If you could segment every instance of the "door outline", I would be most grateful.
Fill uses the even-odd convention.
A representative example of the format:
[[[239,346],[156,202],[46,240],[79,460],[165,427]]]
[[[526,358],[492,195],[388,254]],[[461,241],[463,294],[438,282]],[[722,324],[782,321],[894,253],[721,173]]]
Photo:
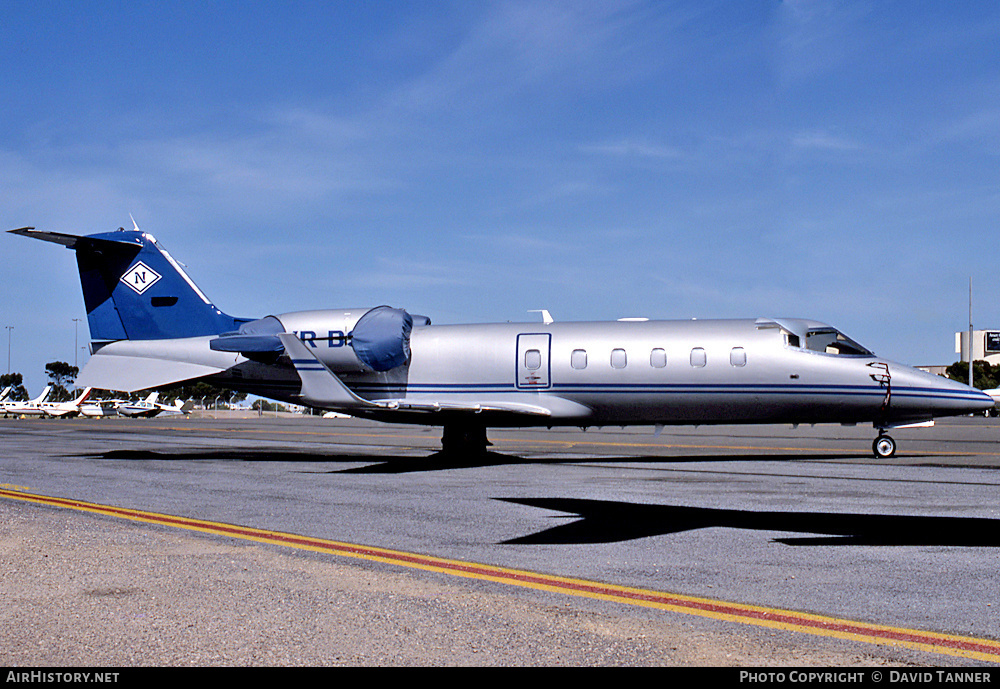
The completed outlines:
[[[551,388],[551,333],[524,333],[517,336],[515,371],[515,384],[517,390],[542,390]],[[535,369],[528,369],[525,359],[527,352],[537,350],[540,354],[539,367]]]

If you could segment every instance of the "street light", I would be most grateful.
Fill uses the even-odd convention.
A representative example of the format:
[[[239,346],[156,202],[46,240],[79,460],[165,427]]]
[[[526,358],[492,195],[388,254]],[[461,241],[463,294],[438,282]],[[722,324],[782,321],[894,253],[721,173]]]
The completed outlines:
[[[73,318],[72,320],[74,323],[74,367],[78,369],[78,353],[79,349],[78,342],[78,324],[81,319],[77,318]]]
[[[969,339],[968,343],[969,363],[969,380],[968,384],[971,388],[974,382],[973,377],[973,365],[974,361],[973,348],[973,333],[974,335],[972,316],[972,278],[970,275],[969,284]]]
[[[8,376],[11,372],[11,332],[15,326],[5,326],[8,331],[8,372],[7,370]]]

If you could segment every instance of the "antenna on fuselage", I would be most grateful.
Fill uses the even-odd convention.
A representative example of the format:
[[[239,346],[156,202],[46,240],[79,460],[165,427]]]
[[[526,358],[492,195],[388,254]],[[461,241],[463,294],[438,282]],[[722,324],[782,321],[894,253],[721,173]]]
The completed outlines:
[[[532,312],[541,313],[542,317],[543,323],[547,325],[553,323],[554,321],[549,311],[545,309],[538,309],[534,310],[530,310],[527,312]]]

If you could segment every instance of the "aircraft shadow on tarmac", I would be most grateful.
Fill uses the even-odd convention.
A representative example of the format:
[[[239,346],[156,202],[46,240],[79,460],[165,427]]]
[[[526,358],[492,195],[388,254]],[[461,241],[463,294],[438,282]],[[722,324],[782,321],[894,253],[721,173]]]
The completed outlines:
[[[343,463],[354,464],[368,462],[365,466],[340,469],[322,473],[398,474],[482,467],[507,464],[518,464],[531,461],[512,456],[489,452],[484,455],[468,455],[437,453],[424,457],[341,453],[302,452],[290,450],[256,449],[240,449],[228,450],[189,449],[172,451],[148,450],[139,449],[133,450],[124,449],[70,456],[82,456],[101,459],[126,460],[192,461],[290,462]]]
[[[181,461],[256,461],[279,462],[367,463],[365,465],[330,471],[326,473],[369,474],[402,474],[497,466],[591,463],[614,464],[677,464],[690,463],[782,461],[822,461],[867,458],[865,454],[839,454],[825,453],[803,454],[722,454],[708,455],[618,456],[562,457],[556,454],[550,456],[526,458],[504,453],[467,454],[438,452],[425,456],[379,455],[378,454],[281,450],[266,448],[242,448],[226,450],[197,449],[167,450],[124,449],[74,455],[101,459]]]
[[[592,463],[601,464],[672,464],[726,462],[793,461],[808,461],[868,458],[865,454],[854,455],[844,454],[796,454],[774,455],[763,454],[743,455],[718,455],[610,456],[567,457],[556,454],[540,457],[536,456],[528,458],[495,452],[488,452],[482,455],[438,452],[426,457],[387,457],[357,456],[351,457],[350,461],[378,460],[370,465],[343,470],[338,473],[398,474],[496,466],[567,464]]]
[[[775,542],[796,546],[939,546],[1000,547],[1000,520],[981,518],[939,517],[805,512],[763,512],[663,505],[654,505],[567,498],[498,498],[502,501],[576,515],[575,521],[503,542],[507,544],[541,544],[560,545],[610,543],[714,527],[812,534],[808,536],[774,538]]]
[[[939,546],[1000,547],[1000,520],[977,518],[797,512],[765,512],[562,498],[496,498],[508,502],[576,516],[573,521],[504,542],[508,544],[545,544],[558,545],[610,543],[716,527],[805,534],[809,536],[774,538],[775,542],[796,546]],[[425,457],[285,451],[265,448],[223,450],[188,449],[175,451],[125,450],[69,455],[121,460],[318,462],[373,463],[324,473],[371,474],[399,474],[522,464],[548,464],[590,462],[609,463],[658,463],[784,461],[858,459],[858,455],[798,454],[769,455],[765,454],[565,458],[553,457],[528,459],[494,452],[478,455],[435,453]]]

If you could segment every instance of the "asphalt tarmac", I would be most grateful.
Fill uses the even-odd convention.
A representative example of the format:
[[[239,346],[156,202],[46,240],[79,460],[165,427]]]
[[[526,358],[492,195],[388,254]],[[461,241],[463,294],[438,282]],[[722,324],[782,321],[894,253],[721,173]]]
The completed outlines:
[[[492,452],[484,458],[441,458],[439,429],[306,417],[218,418],[186,416],[150,419],[1,420],[0,549],[6,574],[0,586],[8,606],[0,633],[0,663],[11,665],[884,665],[983,665],[1000,663],[998,586],[1000,427],[996,419],[944,419],[933,428],[896,430],[899,456],[878,462],[871,457],[872,428],[782,426],[679,428],[491,430]]]

